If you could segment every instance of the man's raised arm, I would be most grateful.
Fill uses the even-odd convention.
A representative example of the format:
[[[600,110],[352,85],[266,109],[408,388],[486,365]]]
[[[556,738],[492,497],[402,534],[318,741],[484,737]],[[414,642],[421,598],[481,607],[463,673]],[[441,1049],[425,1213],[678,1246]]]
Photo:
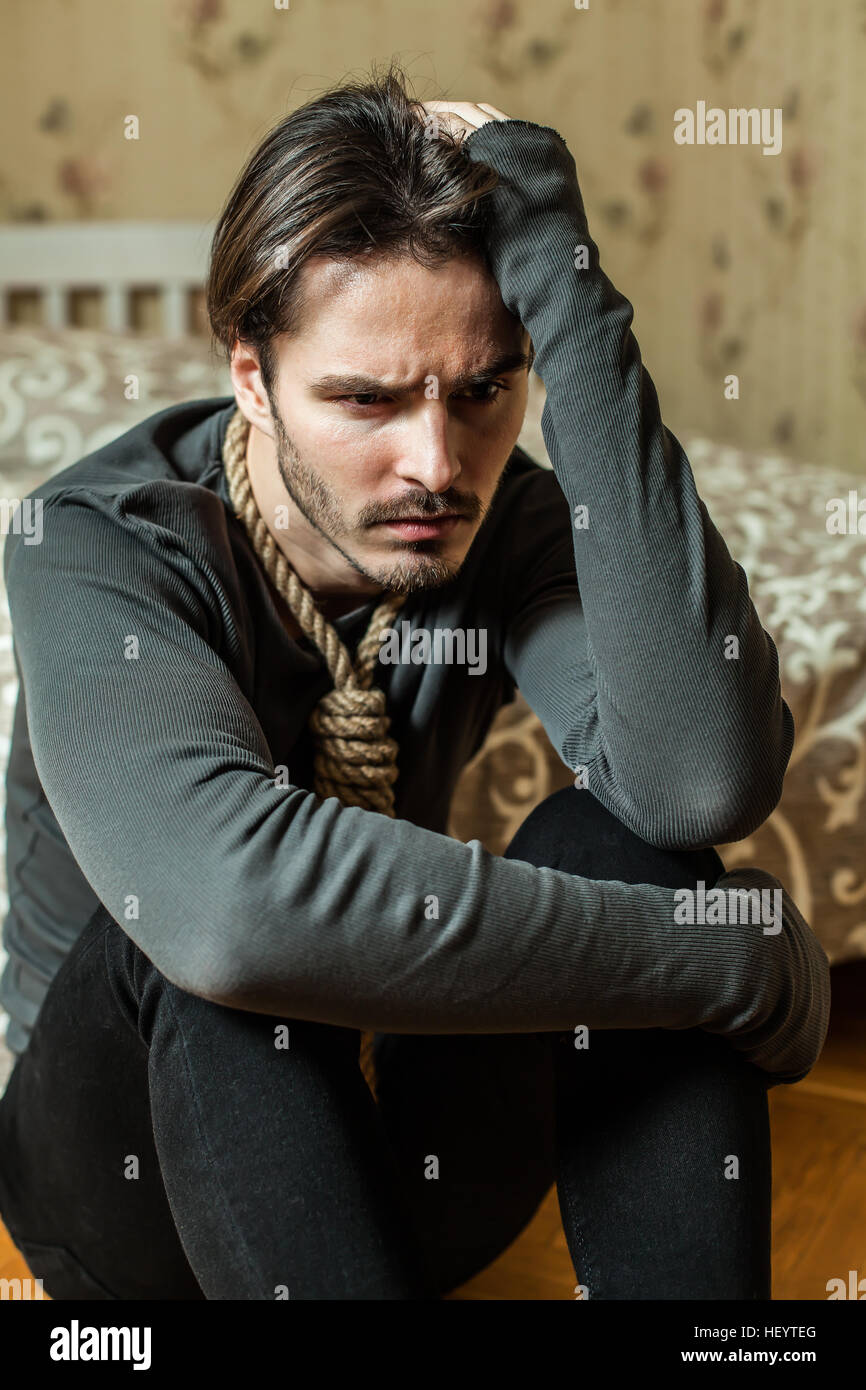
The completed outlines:
[[[554,472],[570,507],[577,583],[562,576],[562,560],[553,553],[547,588],[541,575],[523,613],[517,613],[506,651],[513,675],[571,768],[579,769],[590,792],[642,838],[657,846],[694,847],[742,838],[762,823],[778,802],[794,736],[793,717],[780,692],[777,651],[752,605],[744,572],[734,561],[697,493],[691,468],[681,445],[662,423],[657,395],[630,327],[634,310],[600,269],[598,247],[589,234],[573,157],[558,132],[523,120],[490,120],[463,141],[468,156],[496,168],[502,181],[491,195],[494,214],[487,241],[491,266],[506,305],[530,333],[547,396],[541,424]]]

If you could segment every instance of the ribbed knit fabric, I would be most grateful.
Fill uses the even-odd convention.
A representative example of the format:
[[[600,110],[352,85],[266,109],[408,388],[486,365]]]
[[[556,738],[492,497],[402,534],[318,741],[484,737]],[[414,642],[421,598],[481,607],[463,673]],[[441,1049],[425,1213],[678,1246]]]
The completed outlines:
[[[401,760],[391,815],[314,794],[308,718],[334,683],[318,652],[288,637],[261,563],[227,493],[222,451],[235,400],[191,402],[157,414],[31,493],[44,502],[39,545],[10,529],[3,557],[21,686],[7,776],[8,906],[0,1000],[12,1017],[9,1046],[20,1050],[63,955],[100,902],[162,972],[179,987],[229,1007],[383,1033],[488,1033],[606,1028],[701,1027],[718,1032],[778,1080],[799,1080],[820,1053],[830,1011],[828,958],[786,894],[778,934],[739,921],[679,923],[672,889],[598,880],[491,854],[476,838],[464,844],[445,833],[454,786],[502,707],[519,687],[563,759],[607,808],[644,840],[662,847],[695,847],[747,837],[777,805],[793,740],[793,718],[780,693],[777,653],[750,600],[746,578],[708,516],[681,445],[662,422],[655,391],[630,329],[633,309],[603,273],[585,221],[573,158],[557,132],[524,121],[488,122],[461,147],[497,169],[488,256],[505,302],[529,329],[548,396],[541,424],[554,472],[513,451],[494,502],[453,582],[411,595],[400,614],[403,649],[378,675]],[[427,659],[413,639],[443,631],[485,638],[485,665]],[[332,624],[346,643],[362,639],[373,609],[366,604]],[[719,887],[782,887],[757,868],[724,874]]]
[[[384,693],[372,684],[380,647],[380,632],[391,624],[408,596],[391,593],[376,607],[353,661],[339,635],[322,614],[262,519],[248,477],[247,448],[250,425],[239,408],[228,424],[223,447],[223,459],[230,498],[271,581],[303,629],[324,655],[335,689],[322,697],[310,716],[310,728],[315,739],[314,790],[319,797],[335,796],[347,805],[356,805],[394,816],[393,785],[398,775],[398,746],[388,733],[389,724]],[[364,1030],[361,1035],[360,1065],[373,1097],[377,1098],[372,1030]]]

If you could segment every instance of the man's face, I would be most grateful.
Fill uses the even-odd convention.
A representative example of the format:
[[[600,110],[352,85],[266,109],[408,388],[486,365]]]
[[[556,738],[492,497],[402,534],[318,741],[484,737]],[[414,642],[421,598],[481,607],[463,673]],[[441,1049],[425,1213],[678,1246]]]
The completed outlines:
[[[523,422],[527,398],[529,338],[519,321],[506,309],[494,279],[479,261],[461,256],[431,270],[408,258],[389,260],[361,258],[347,264],[319,256],[304,266],[301,287],[305,308],[299,333],[273,339],[276,374],[270,397],[277,466],[306,534],[294,536],[307,555],[318,545],[332,592],[345,576],[347,590],[359,591],[359,575],[379,588],[405,593],[446,583],[457,574],[488,511]],[[453,512],[457,519],[435,520]]]

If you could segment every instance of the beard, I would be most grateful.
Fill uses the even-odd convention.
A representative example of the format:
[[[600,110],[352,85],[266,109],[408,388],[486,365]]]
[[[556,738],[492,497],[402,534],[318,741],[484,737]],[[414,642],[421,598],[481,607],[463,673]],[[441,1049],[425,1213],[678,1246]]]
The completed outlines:
[[[422,590],[440,587],[455,579],[464,561],[451,561],[435,552],[441,542],[435,539],[398,541],[402,554],[378,566],[360,560],[352,552],[353,537],[362,537],[365,530],[377,522],[401,519],[374,502],[364,508],[354,525],[348,525],[339,497],[311,467],[304,463],[288,433],[275,401],[268,392],[274,426],[275,449],[280,476],[288,493],[303,516],[359,574],[386,590],[406,595]],[[435,517],[445,511],[456,510],[472,521],[480,514],[481,504],[476,495],[422,494],[404,498],[404,515],[411,509],[411,514]]]

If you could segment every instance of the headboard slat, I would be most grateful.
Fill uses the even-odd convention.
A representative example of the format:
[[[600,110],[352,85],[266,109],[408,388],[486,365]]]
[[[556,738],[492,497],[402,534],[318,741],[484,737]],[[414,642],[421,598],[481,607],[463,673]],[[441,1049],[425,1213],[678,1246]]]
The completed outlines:
[[[129,326],[129,302],[127,289],[123,284],[107,284],[104,291],[102,306],[104,327],[110,331],[121,333],[127,331]]]
[[[156,289],[160,297],[166,335],[176,337],[188,333],[188,291],[201,289],[206,279],[208,256],[215,224],[194,222],[58,222],[50,223],[0,225],[0,321],[8,321],[6,295],[17,290],[37,291],[42,299],[43,321],[52,327],[69,327],[71,290],[95,290],[101,293],[104,327],[122,333],[129,330],[129,294],[134,289]]]

